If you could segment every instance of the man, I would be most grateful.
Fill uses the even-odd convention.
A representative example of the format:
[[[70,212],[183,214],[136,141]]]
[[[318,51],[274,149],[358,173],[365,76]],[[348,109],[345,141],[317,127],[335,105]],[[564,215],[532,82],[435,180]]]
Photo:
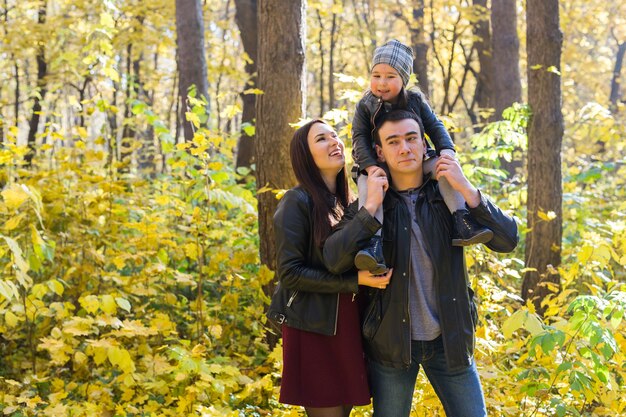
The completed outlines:
[[[485,401],[473,357],[476,309],[468,282],[462,247],[452,246],[450,238],[453,219],[439,192],[437,180],[423,175],[422,164],[426,150],[421,121],[413,112],[394,110],[384,116],[375,134],[377,156],[387,165],[391,180],[384,199],[383,246],[386,264],[394,269],[391,280],[385,289],[362,289],[367,307],[363,325],[364,347],[367,354],[375,417],[409,416],[417,374],[422,366],[449,417],[486,416]],[[371,214],[380,205],[387,182],[382,168],[368,178],[368,199],[359,212],[353,204],[324,245],[324,259],[331,272],[342,273],[352,268],[354,255],[381,225]],[[491,229],[495,236],[485,245],[497,252],[511,252],[518,243],[517,226],[513,218],[505,214],[474,187],[464,175],[458,162],[452,157],[442,155],[436,164],[435,177],[447,179],[454,189],[463,195],[468,209],[478,223]]]

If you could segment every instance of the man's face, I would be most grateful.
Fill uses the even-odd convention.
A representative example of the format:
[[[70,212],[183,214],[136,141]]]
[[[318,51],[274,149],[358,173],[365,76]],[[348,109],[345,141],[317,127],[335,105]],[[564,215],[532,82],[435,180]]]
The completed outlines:
[[[425,153],[425,146],[420,129],[419,125],[414,119],[404,119],[397,121],[386,121],[379,129],[379,134],[382,146],[376,146],[378,156],[380,160],[387,163],[392,177],[402,175],[421,173],[422,169],[422,163]]]

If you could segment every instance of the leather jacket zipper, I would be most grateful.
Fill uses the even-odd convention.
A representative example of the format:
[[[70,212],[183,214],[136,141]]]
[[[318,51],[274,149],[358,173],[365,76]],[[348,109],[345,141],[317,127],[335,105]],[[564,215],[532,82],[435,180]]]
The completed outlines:
[[[296,289],[289,299],[286,306],[289,307],[290,307],[292,303],[296,297],[298,293],[298,289],[297,291]]]
[[[411,286],[410,288],[412,273],[412,266],[411,258],[409,255],[407,285],[407,289],[406,294],[407,294],[406,307],[406,313],[408,318],[409,332],[409,341],[408,345],[409,359],[409,363],[405,365],[405,369],[409,369],[412,359],[412,354],[411,331],[412,333],[411,327],[410,302],[410,296]],[[408,231],[409,235],[409,240],[408,238],[409,246],[409,254],[411,253],[411,244],[412,242],[411,231]],[[409,217],[410,219],[410,212]]]
[[[376,129],[376,125],[375,120],[378,113],[383,106],[384,104],[383,100],[381,98],[377,98],[378,102],[378,105],[374,113],[371,118],[371,121],[372,129],[370,133],[373,141],[374,136],[374,132]]]
[[[340,295],[341,294],[337,293],[337,297],[336,310],[335,317],[334,330],[333,335],[336,335],[337,331],[338,313],[340,297]]]

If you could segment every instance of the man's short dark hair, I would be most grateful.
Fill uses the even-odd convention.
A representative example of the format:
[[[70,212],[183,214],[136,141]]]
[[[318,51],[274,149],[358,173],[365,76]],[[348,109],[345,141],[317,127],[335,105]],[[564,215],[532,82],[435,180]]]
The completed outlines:
[[[402,120],[409,119],[415,120],[418,124],[420,129],[420,136],[424,139],[424,130],[423,123],[420,117],[414,112],[409,110],[399,109],[394,109],[380,116],[381,117],[377,120],[376,127],[373,132],[373,138],[376,145],[382,146],[381,139],[379,133],[380,128],[382,127],[385,122],[393,122]]]

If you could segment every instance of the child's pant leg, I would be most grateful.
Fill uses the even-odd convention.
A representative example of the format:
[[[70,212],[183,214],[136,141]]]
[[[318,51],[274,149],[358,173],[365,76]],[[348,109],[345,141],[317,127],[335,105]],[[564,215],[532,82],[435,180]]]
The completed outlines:
[[[363,206],[367,198],[367,175],[360,174],[357,179],[358,200],[358,204],[359,210]],[[383,209],[381,205],[376,211],[374,216],[382,225],[383,221]],[[376,232],[376,235],[381,235],[382,228]]]
[[[458,210],[465,209],[465,200],[462,195],[451,186],[447,179],[441,178],[439,181],[439,189],[446,205],[451,213],[453,213]],[[432,173],[434,176],[435,165],[439,157],[433,157],[423,162],[423,170],[424,174]]]

